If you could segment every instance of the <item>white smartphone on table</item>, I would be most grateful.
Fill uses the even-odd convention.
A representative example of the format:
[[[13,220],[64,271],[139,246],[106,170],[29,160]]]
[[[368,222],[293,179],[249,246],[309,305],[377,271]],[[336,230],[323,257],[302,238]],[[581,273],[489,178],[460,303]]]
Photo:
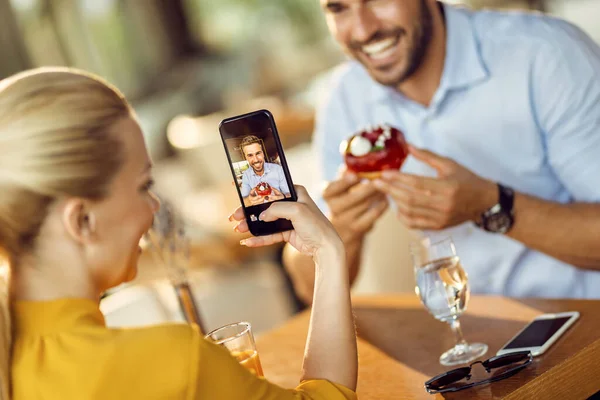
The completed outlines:
[[[544,314],[537,317],[526,326],[519,332],[496,353],[499,355],[521,351],[530,351],[534,357],[543,354],[581,315],[577,312],[567,312],[551,314]]]

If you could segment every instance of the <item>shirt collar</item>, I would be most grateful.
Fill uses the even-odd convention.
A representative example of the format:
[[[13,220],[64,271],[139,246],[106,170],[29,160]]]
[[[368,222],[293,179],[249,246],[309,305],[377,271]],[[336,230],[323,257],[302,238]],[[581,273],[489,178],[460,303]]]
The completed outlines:
[[[473,85],[487,78],[489,74],[481,56],[479,45],[472,25],[471,18],[472,12],[464,8],[458,8],[444,4],[444,9],[446,14],[447,34],[446,59],[441,84],[441,88],[446,90],[460,88]]]
[[[447,91],[474,85],[486,79],[490,75],[482,59],[479,46],[471,20],[471,11],[463,7],[457,7],[441,3],[445,13],[446,33],[446,55],[441,82],[435,96],[439,97],[444,95]],[[372,97],[374,101],[387,100],[391,94],[398,94],[394,88],[374,82]]]
[[[98,303],[88,299],[78,298],[65,298],[47,301],[14,301],[12,305],[13,318],[17,334],[34,335],[40,335],[66,331],[78,326],[98,326],[102,327],[106,326],[104,318],[99,308]]]
[[[261,178],[266,175],[266,174],[270,172],[270,168],[269,163],[265,162],[264,163],[264,172],[262,176],[258,176],[252,167],[253,166],[250,166],[251,172],[253,175],[259,178]]]

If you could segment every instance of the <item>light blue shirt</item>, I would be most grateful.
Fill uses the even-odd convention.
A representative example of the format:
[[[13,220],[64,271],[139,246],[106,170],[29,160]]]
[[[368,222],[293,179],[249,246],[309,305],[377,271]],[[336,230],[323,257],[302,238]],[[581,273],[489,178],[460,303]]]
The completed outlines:
[[[242,197],[246,197],[250,195],[251,190],[257,186],[260,182],[268,183],[271,187],[276,189],[285,195],[289,195],[290,191],[286,179],[283,169],[280,165],[273,163],[264,162],[264,172],[262,176],[258,176],[250,166],[242,175],[242,185],[241,189]]]
[[[338,149],[341,141],[363,126],[388,123],[401,129],[412,144],[451,158],[483,177],[509,186],[520,192],[558,203],[600,202],[600,48],[578,28],[562,20],[534,14],[481,11],[477,12],[445,5],[447,24],[447,54],[441,83],[429,107],[424,107],[408,99],[398,92],[373,81],[362,66],[355,62],[348,62],[335,71],[330,92],[318,111],[314,144],[323,180],[334,180],[343,161]],[[531,249],[503,235],[487,233],[469,222],[440,232],[425,232],[430,235],[451,235],[468,274],[473,292],[522,297],[600,298],[600,272],[582,270]],[[435,171],[410,156],[401,170],[422,175],[435,176]],[[319,198],[320,207],[326,212],[325,202]]]

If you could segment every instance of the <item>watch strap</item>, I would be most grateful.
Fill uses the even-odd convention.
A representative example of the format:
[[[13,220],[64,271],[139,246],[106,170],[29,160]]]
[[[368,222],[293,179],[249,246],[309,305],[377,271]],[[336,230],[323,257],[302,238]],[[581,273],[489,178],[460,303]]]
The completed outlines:
[[[514,205],[514,190],[498,183],[497,185],[498,189],[498,203],[497,203],[481,214],[481,217],[480,221],[476,223],[477,226],[489,232],[501,233],[505,233],[509,231],[514,221],[513,209]],[[501,228],[492,227],[491,222],[501,215],[504,215],[506,222],[507,220],[508,225]]]
[[[499,198],[499,203],[502,211],[512,214],[514,205],[514,191],[510,188],[501,184],[498,184]]]

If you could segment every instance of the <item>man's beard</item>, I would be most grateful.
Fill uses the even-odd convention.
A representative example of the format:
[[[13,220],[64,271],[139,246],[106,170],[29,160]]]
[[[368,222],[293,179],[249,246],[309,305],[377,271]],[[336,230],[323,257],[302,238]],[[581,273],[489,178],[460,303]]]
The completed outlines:
[[[264,171],[264,162],[258,162],[260,163],[252,164],[252,167],[255,173],[259,173],[263,171]]]
[[[397,87],[415,73],[422,64],[432,39],[433,33],[433,18],[430,10],[427,5],[425,0],[421,0],[419,10],[418,22],[413,25],[412,36],[406,54],[405,68],[399,72],[398,76],[383,81],[378,79],[373,73],[372,76],[380,83],[387,86]],[[359,52],[363,45],[371,42],[380,40],[387,37],[400,36],[400,40],[407,35],[407,31],[401,27],[386,31],[376,31],[369,40],[359,43],[351,43],[349,48]],[[394,64],[391,68],[395,68]]]
[[[422,0],[420,4],[420,14],[419,23],[414,26],[414,41],[408,53],[408,61],[406,69],[396,84],[396,86],[403,82],[415,73],[422,64],[433,35],[433,18],[431,13],[425,1],[426,0]]]

